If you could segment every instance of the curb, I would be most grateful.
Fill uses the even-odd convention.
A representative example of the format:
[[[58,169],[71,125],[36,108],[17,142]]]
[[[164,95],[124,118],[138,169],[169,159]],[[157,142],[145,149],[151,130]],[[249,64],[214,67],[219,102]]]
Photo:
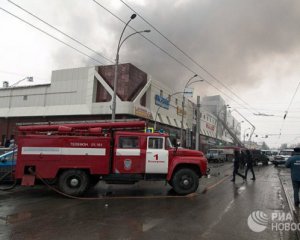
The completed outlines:
[[[279,175],[279,179],[282,187],[284,191],[284,194],[287,200],[289,207],[290,210],[293,216],[294,220],[295,223],[299,224],[299,214],[295,207],[293,203],[293,201],[288,193],[287,189],[286,188],[286,183],[283,182],[280,176]],[[300,239],[300,232],[298,231],[296,231],[296,235],[298,240]]]

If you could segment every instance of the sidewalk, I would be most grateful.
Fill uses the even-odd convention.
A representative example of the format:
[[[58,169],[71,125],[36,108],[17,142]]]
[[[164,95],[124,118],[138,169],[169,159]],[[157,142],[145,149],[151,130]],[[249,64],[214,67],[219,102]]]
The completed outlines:
[[[299,223],[300,217],[300,208],[294,206],[294,200],[292,183],[291,178],[290,169],[288,169],[282,168],[284,169],[279,169],[279,176],[284,192],[287,199],[290,210],[294,218],[295,223]],[[299,231],[296,231],[298,239],[300,239],[300,235]]]

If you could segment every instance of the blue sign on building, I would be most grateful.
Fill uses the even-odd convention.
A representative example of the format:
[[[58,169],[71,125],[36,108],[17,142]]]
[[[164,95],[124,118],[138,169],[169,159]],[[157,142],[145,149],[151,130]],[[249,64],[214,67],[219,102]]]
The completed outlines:
[[[155,95],[155,104],[163,108],[168,109],[169,109],[169,100],[158,95]]]

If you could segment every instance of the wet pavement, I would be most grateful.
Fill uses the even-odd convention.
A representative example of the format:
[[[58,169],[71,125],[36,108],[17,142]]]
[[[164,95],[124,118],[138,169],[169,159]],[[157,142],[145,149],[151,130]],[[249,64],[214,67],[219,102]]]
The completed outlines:
[[[200,179],[200,185],[197,193],[182,197],[174,194],[170,186],[162,182],[142,182],[132,185],[108,185],[101,183],[87,193],[84,200],[66,198],[56,193],[44,186],[36,186],[31,188],[18,187],[8,192],[0,192],[0,239],[73,239],[118,239],[122,240],[141,239],[240,239],[296,239],[296,231],[278,231],[272,229],[270,217],[262,232],[255,232],[249,228],[248,219],[250,214],[254,211],[262,211],[269,216],[279,212],[289,213],[290,209],[280,180],[286,176],[285,185],[288,185],[288,171],[275,168],[271,166],[259,166],[255,168],[257,180],[244,182],[241,178],[237,178],[235,183],[231,183],[232,164],[211,164],[211,177]]]

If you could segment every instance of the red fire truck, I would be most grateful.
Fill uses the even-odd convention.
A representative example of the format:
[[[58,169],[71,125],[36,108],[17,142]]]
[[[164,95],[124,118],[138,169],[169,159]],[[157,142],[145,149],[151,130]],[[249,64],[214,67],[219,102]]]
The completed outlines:
[[[207,170],[207,161],[202,152],[188,149],[173,147],[167,134],[162,133],[148,133],[144,131],[147,124],[143,121],[133,121],[129,122],[111,122],[76,124],[18,126],[18,151],[15,178],[22,180],[22,185],[34,185],[36,177],[51,181],[56,181],[57,186],[63,193],[74,196],[79,196],[85,193],[89,187],[95,185],[101,180],[113,184],[126,183],[130,184],[142,180],[166,180],[174,189],[177,194],[184,195],[197,191],[199,178],[205,175]]]

